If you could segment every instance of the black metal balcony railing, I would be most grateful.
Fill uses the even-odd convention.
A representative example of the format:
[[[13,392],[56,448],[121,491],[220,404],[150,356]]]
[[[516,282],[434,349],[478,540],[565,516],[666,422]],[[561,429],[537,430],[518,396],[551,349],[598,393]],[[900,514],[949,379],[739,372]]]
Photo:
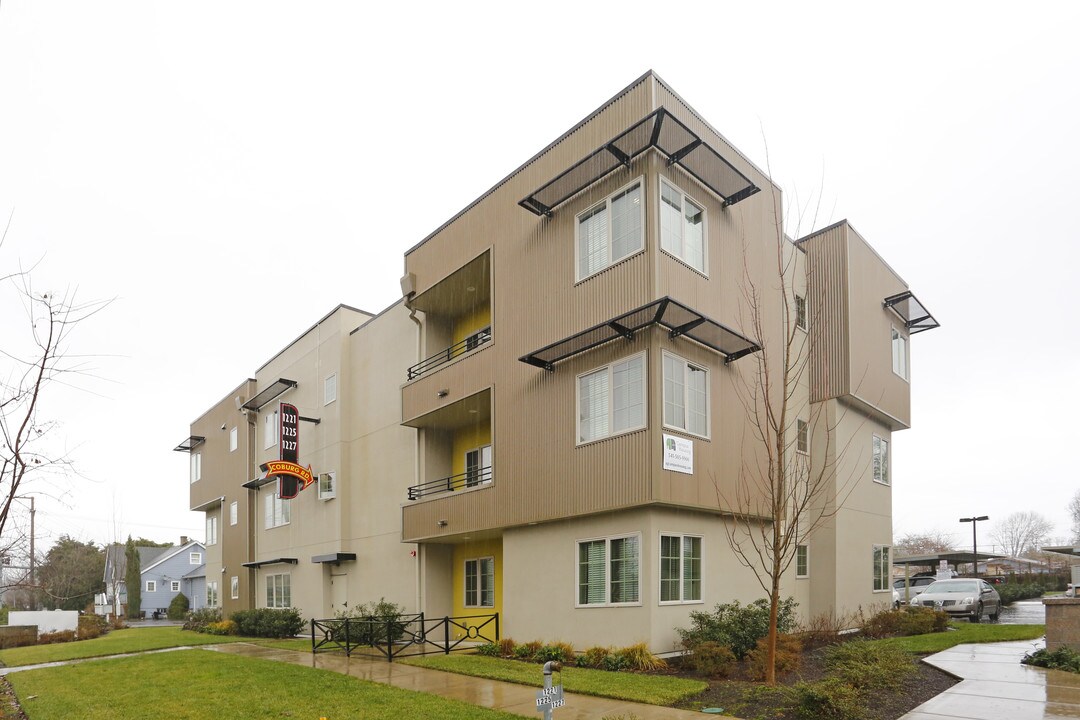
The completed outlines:
[[[433,370],[450,361],[486,343],[492,339],[491,328],[488,326],[470,335],[463,340],[416,364],[408,369],[408,380],[414,379],[429,371]]]
[[[413,486],[408,488],[408,499],[412,501],[428,495],[454,491],[492,482],[493,476],[491,466],[469,470],[463,473]]]

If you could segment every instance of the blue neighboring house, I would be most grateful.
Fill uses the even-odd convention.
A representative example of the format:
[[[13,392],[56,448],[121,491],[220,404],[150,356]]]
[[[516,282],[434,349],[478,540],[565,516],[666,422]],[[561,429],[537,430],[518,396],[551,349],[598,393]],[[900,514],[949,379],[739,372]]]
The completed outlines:
[[[175,596],[182,593],[188,598],[191,610],[206,606],[204,559],[206,549],[201,542],[190,540],[184,537],[181,544],[167,547],[138,547],[141,576],[141,608],[127,608],[127,617],[152,617],[156,614],[163,616]],[[107,547],[104,577],[107,592],[98,596],[97,614],[123,614],[127,599],[125,580],[126,570],[125,545],[115,544]]]

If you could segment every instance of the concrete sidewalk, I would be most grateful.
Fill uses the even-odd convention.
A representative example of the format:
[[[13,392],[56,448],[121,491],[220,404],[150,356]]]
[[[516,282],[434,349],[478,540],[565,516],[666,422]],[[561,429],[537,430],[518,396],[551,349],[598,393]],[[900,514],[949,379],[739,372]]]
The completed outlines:
[[[241,643],[205,647],[218,652],[278,661],[329,670],[367,680],[463,701],[470,704],[539,719],[543,715],[535,709],[536,688],[510,683],[483,679],[379,660],[355,657],[349,658],[337,653],[314,654],[310,652],[282,650]],[[598,720],[609,715],[629,717],[633,716],[641,720],[691,720],[709,716],[701,713],[630,702],[565,693],[566,704],[553,713],[558,720]]]
[[[929,657],[925,661],[938,668],[961,678],[961,682],[907,714],[900,720],[1026,720],[1064,718],[1080,718],[1080,675],[1023,665],[1019,662],[1024,655],[1045,645],[1041,640],[1016,642],[960,645]]]

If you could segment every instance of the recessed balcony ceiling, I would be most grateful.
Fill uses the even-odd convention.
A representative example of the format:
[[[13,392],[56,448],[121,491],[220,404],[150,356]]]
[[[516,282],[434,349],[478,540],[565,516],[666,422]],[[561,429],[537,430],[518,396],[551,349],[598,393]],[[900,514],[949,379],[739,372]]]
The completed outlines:
[[[456,317],[468,314],[489,303],[490,288],[489,273],[489,253],[485,252],[419,294],[411,301],[410,306],[424,312],[433,312],[443,316]]]
[[[659,108],[566,170],[519,202],[521,206],[538,215],[549,215],[561,204],[620,167],[629,167],[632,160],[650,148],[655,148],[668,159],[668,165],[677,164],[723,200],[725,206],[736,203],[758,192],[759,188],[732,165],[716,150],[664,108]]]

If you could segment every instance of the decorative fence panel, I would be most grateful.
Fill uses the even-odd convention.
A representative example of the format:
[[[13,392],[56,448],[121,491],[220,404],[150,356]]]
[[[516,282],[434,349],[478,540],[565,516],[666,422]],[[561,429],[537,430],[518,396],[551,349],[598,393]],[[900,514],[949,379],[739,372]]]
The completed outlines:
[[[447,654],[454,650],[471,648],[478,644],[495,643],[499,640],[499,613],[427,619],[423,613],[383,617],[337,618],[311,621],[312,652],[343,650],[348,657],[355,651],[384,657],[391,663],[395,657],[427,654],[436,652]]]

